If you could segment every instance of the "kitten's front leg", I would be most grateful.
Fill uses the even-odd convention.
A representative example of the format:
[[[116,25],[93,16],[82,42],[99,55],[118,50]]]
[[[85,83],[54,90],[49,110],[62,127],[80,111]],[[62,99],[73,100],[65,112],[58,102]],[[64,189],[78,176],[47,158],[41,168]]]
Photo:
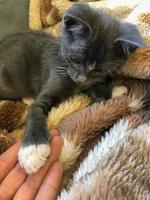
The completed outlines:
[[[45,163],[50,153],[50,148],[49,144],[50,134],[47,128],[46,123],[47,115],[49,110],[52,106],[52,99],[49,95],[45,93],[41,93],[38,97],[36,101],[30,106],[27,121],[24,138],[18,155],[19,156],[19,160],[21,167],[23,167],[28,174],[30,174],[34,173],[40,169]]]

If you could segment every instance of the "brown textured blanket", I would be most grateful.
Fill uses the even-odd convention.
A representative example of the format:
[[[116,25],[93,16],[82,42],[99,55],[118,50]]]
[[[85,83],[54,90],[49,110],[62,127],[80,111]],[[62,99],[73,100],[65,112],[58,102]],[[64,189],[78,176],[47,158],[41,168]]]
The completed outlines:
[[[62,190],[58,198],[60,200],[107,200],[112,200],[116,199],[123,200],[146,200],[150,199],[150,113],[150,47],[143,49],[139,49],[131,56],[123,67],[122,72],[126,77],[122,82],[128,89],[128,95],[112,99],[104,102],[91,104],[91,100],[87,96],[83,95],[76,96],[61,104],[58,108],[53,108],[49,115],[47,123],[50,128],[58,128],[64,140],[64,145],[60,155],[60,159],[64,164],[64,176],[62,185],[65,189]],[[25,123],[28,105],[22,102],[2,101],[0,103],[0,154],[9,147],[9,146],[22,137]]]

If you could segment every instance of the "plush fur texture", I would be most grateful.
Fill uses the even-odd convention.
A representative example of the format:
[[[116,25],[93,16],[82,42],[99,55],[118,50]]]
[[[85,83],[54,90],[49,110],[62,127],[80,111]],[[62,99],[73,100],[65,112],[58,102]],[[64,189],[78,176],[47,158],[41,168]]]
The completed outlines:
[[[150,77],[150,48],[145,48],[144,51],[142,49],[138,49],[137,48],[136,53],[131,55],[128,60],[125,64],[122,70],[122,73],[126,75],[126,76],[138,78],[143,79],[149,79]],[[137,65],[141,66],[140,67],[139,70],[137,70]],[[134,65],[132,64],[130,63],[134,63]]]
[[[130,93],[127,97],[123,97],[105,102],[106,103],[96,103],[86,108],[82,111],[77,113],[72,114],[71,116],[67,117],[59,127],[60,132],[64,140],[64,147],[60,155],[60,159],[64,162],[65,170],[65,181],[71,170],[75,170],[79,164],[93,146],[92,142],[95,140],[99,140],[101,135],[102,135],[104,130],[106,130],[113,125],[113,123],[123,116],[142,109],[149,104],[150,97],[149,93],[150,91],[150,87],[149,83],[141,83],[137,81],[133,82],[132,80],[132,86],[130,86]],[[67,149],[71,150],[67,152]],[[76,165],[73,164],[76,163]]]
[[[111,131],[105,133],[105,138],[102,138],[101,142],[98,142],[92,151],[88,155],[88,156],[80,166],[80,167],[74,175],[73,180],[70,187],[68,191],[66,190],[63,191],[58,199],[61,200],[77,200],[81,199],[84,200],[89,199],[93,200],[97,199],[101,200],[132,199],[144,200],[149,199],[150,195],[149,187],[150,159],[149,137],[150,135],[150,113],[144,110],[143,112],[131,115],[118,121],[110,130]]]

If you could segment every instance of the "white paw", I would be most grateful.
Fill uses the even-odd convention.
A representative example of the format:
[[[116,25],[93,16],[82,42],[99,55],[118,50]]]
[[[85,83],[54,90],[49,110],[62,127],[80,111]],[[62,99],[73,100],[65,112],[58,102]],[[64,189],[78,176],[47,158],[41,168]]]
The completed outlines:
[[[19,162],[21,167],[24,168],[27,173],[30,174],[37,172],[45,163],[50,153],[50,146],[47,144],[41,144],[37,145],[30,145],[25,147],[21,147],[19,151],[18,156]]]
[[[127,87],[126,87],[122,85],[123,86],[115,86],[112,91],[112,98],[113,98],[124,95],[128,93],[128,91]]]
[[[22,99],[23,103],[24,103],[28,105],[30,105],[34,102],[33,98],[24,98]]]

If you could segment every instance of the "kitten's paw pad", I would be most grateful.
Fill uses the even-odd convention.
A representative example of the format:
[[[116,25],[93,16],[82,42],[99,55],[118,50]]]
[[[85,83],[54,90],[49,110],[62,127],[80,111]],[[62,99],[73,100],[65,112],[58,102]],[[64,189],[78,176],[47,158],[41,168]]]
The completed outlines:
[[[25,147],[21,147],[19,151],[18,156],[19,162],[21,167],[24,168],[27,173],[30,174],[37,172],[45,163],[50,153],[50,146],[47,144],[41,144],[37,145],[30,145]]]
[[[115,86],[112,91],[112,98],[118,97],[124,95],[125,95],[129,92],[128,91],[127,87],[126,87],[122,85],[123,86]]]

